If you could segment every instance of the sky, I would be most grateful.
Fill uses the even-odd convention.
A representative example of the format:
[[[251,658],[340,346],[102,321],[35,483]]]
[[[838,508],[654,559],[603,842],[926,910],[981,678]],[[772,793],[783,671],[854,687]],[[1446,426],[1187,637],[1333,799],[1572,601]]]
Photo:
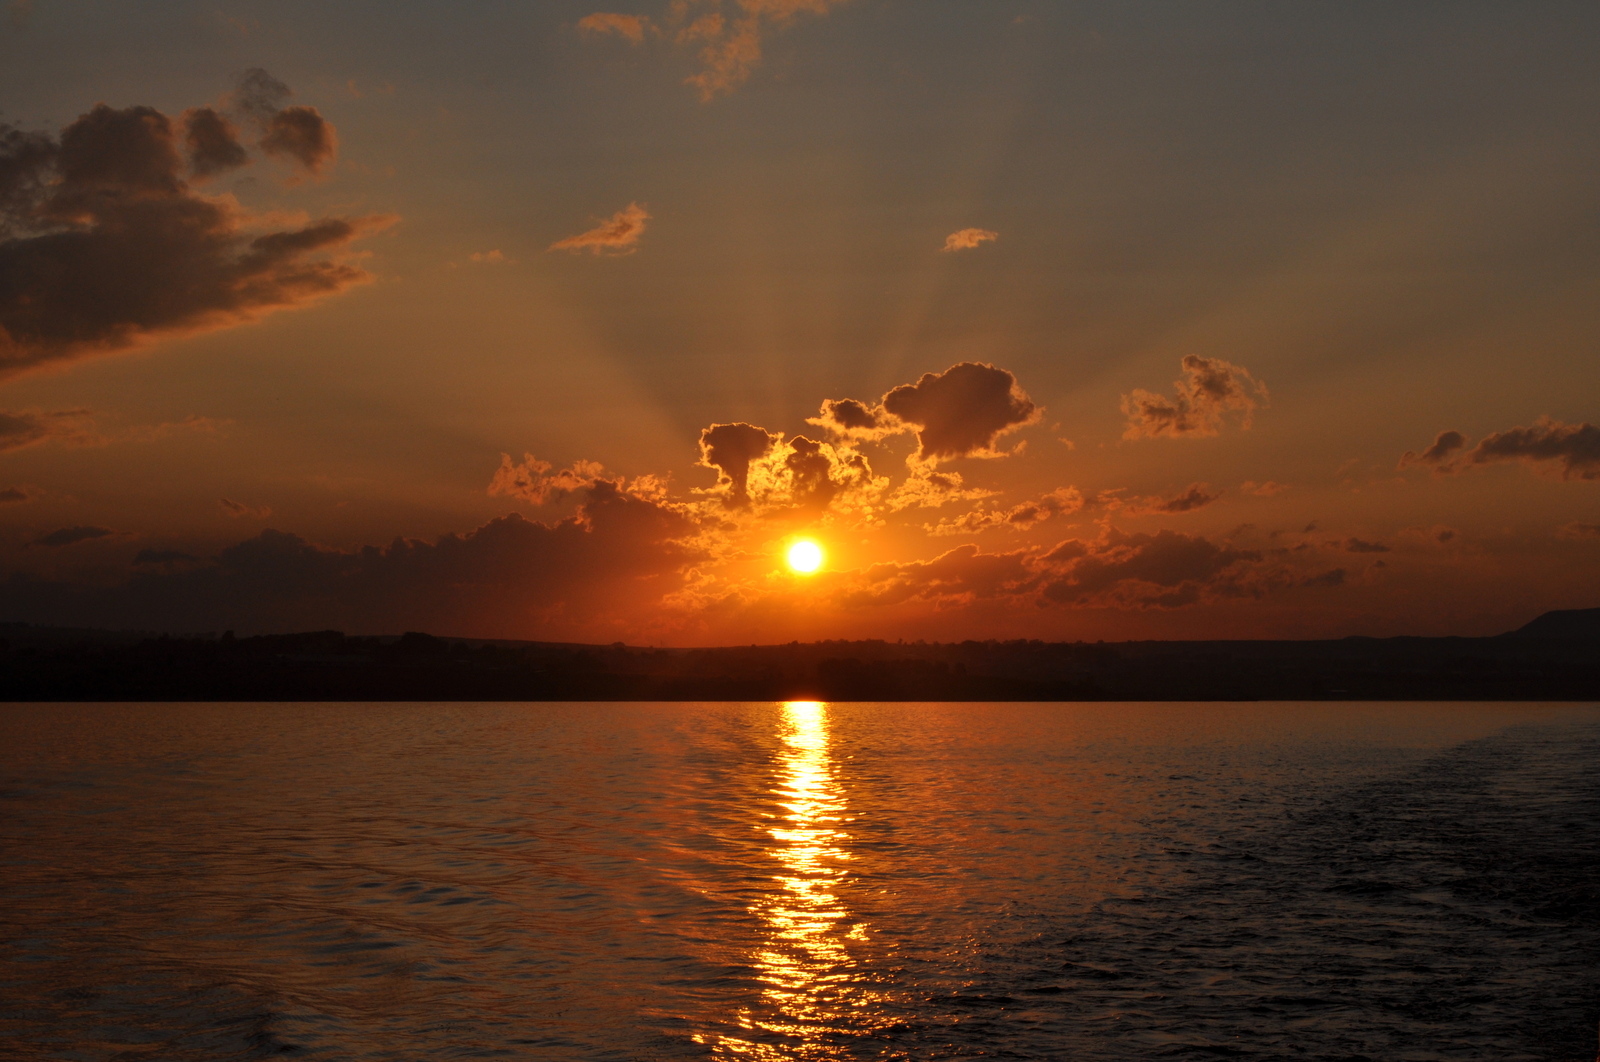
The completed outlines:
[[[843,638],[1093,640],[1495,634],[1551,609],[1600,606],[1600,64],[1600,8],[1584,3],[1184,3],[915,0],[658,0],[347,4],[0,0],[0,621],[185,632],[310,629],[686,646]],[[800,575],[783,558],[801,538],[823,547],[822,569]]]

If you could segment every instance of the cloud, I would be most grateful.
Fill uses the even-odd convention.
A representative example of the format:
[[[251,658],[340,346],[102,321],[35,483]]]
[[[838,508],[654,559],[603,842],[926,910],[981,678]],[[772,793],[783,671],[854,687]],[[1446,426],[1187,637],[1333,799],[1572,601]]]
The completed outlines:
[[[743,422],[711,425],[702,431],[699,441],[701,456],[699,465],[719,471],[719,486],[725,487],[729,505],[743,505],[749,502],[748,482],[751,463],[768,452],[780,438],[759,427]]]
[[[95,526],[73,526],[59,529],[34,539],[31,544],[36,546],[55,547],[63,547],[91,540],[113,536],[118,533],[110,528]]]
[[[929,463],[956,457],[999,456],[992,447],[1001,435],[1037,421],[1041,412],[1021,389],[1010,372],[985,363],[962,362],[941,373],[925,373],[917,383],[898,386],[883,396],[882,408],[902,422],[915,427],[919,445],[918,458]]]
[[[930,561],[876,564],[866,569],[856,581],[857,585],[842,596],[841,603],[849,607],[882,606],[918,599],[948,604],[969,602],[976,599],[1019,595],[1035,586],[1039,574],[1032,565],[1030,552],[1024,550],[995,554],[981,552],[976,545],[966,544],[955,548]]]
[[[1571,522],[1557,529],[1557,537],[1574,540],[1590,538],[1600,538],[1600,524],[1576,522]]]
[[[11,504],[28,502],[40,496],[42,492],[35,488],[27,486],[12,486],[0,488],[0,504]]]
[[[134,565],[168,566],[172,565],[198,562],[199,558],[193,555],[179,551],[171,550],[159,550],[146,548],[139,551],[132,560]]]
[[[930,535],[943,536],[979,533],[990,528],[1005,527],[1015,530],[1027,530],[1055,516],[1075,513],[1084,507],[1083,495],[1075,487],[1063,487],[1050,492],[1035,500],[1023,502],[1009,508],[979,509],[923,527]]]
[[[654,27],[650,19],[643,16],[612,13],[594,13],[580,19],[577,23],[577,30],[587,35],[597,35],[614,34],[636,44],[641,43],[648,31],[652,31]]]
[[[1344,541],[1342,548],[1348,552],[1357,553],[1386,553],[1391,551],[1390,547],[1382,543],[1369,541],[1354,537],[1350,537]]]
[[[469,255],[469,260],[476,264],[504,264],[512,261],[498,249],[494,249],[487,252],[474,252]]]
[[[1173,515],[1197,510],[1206,506],[1221,496],[1221,492],[1211,492],[1208,485],[1203,483],[1194,483],[1181,493],[1169,498],[1151,497],[1124,499],[1115,496],[1115,492],[1103,492],[1097,501],[1107,508],[1131,516],[1158,515]]]
[[[190,160],[189,171],[191,176],[197,179],[205,179],[243,167],[249,163],[249,153],[239,141],[237,128],[228,119],[211,107],[189,109],[184,115],[185,142]]]
[[[698,47],[701,70],[686,79],[705,103],[730,93],[746,82],[763,59],[763,40],[773,32],[788,27],[801,13],[821,16],[847,0],[735,0],[725,5],[723,0],[671,0],[661,26],[646,16],[601,12],[582,17],[577,23],[578,32],[586,36],[614,35],[638,45],[648,36],[668,37],[678,45]]]
[[[999,234],[995,231],[978,228],[966,228],[947,235],[942,251],[947,252],[976,248],[985,242],[998,240]]]
[[[549,250],[564,250],[579,253],[586,251],[595,254],[621,255],[635,253],[637,242],[645,227],[645,222],[651,217],[639,203],[631,203],[627,207],[600,223],[594,229],[557,241],[549,246]]]
[[[1241,484],[1239,488],[1242,492],[1261,497],[1270,497],[1291,489],[1289,485],[1269,480],[1258,484],[1253,481],[1247,481]]]
[[[683,586],[683,572],[703,556],[682,540],[697,530],[685,515],[600,481],[590,488],[576,515],[549,525],[508,514],[464,534],[448,534],[430,541],[407,539],[345,551],[321,546],[289,533],[267,530],[196,565],[168,564],[181,558],[150,554],[140,570],[119,586],[79,586],[18,574],[0,584],[0,615],[25,617],[34,622],[180,631],[234,629],[260,632],[336,628],[355,633],[391,633],[408,629],[487,637],[542,637],[554,640],[600,639],[625,632],[629,619],[658,608],[661,598]]]
[[[309,172],[315,174],[334,157],[337,147],[337,132],[314,107],[299,105],[284,106],[293,93],[288,86],[260,68],[252,68],[243,74],[236,89],[227,99],[227,107],[255,126],[260,135],[258,146],[266,155],[297,163]]]
[[[911,466],[911,475],[887,498],[890,509],[897,512],[911,508],[936,508],[958,501],[975,501],[994,496],[997,492],[988,489],[966,487],[961,474],[951,471],[936,471],[932,466],[924,464]]]
[[[322,218],[295,228],[273,229],[266,219],[243,212],[231,199],[199,196],[184,181],[186,170],[215,164],[216,146],[207,141],[185,167],[174,123],[157,109],[139,106],[116,110],[102,103],[67,126],[57,138],[0,129],[0,376],[144,344],[161,337],[217,330],[252,321],[271,311],[305,305],[371,279],[368,273],[337,257],[351,242],[392,223],[388,217]]]
[[[1181,361],[1184,377],[1175,382],[1176,393],[1172,398],[1140,389],[1122,397],[1121,410],[1129,418],[1123,437],[1129,439],[1164,437],[1205,437],[1217,435],[1231,415],[1235,416],[1241,428],[1249,429],[1254,411],[1268,400],[1267,389],[1244,369],[1223,360],[1187,355]]]
[[[1399,467],[1426,466],[1441,475],[1455,474],[1470,467],[1503,462],[1519,462],[1538,470],[1547,470],[1566,480],[1600,480],[1600,428],[1588,423],[1567,424],[1542,416],[1531,426],[1513,428],[1485,436],[1472,450],[1466,450],[1467,438],[1459,431],[1442,431],[1431,446],[1420,454],[1408,450],[1401,458]]]
[[[88,410],[46,411],[8,411],[0,410],[0,452],[17,450],[53,439],[60,439],[72,442],[88,441]]]
[[[821,427],[842,438],[854,441],[875,441],[891,435],[909,430],[907,426],[885,411],[881,406],[869,407],[854,398],[824,400],[818,416],[807,419],[806,423]]]
[[[220,498],[219,503],[220,508],[228,515],[235,518],[265,519],[273,515],[270,507],[263,506],[255,507],[226,498]]]
[[[538,459],[531,454],[525,454],[523,463],[515,464],[509,454],[501,453],[501,466],[494,475],[488,489],[488,495],[514,497],[535,505],[542,505],[592,487],[604,474],[603,466],[596,462],[580,459],[565,469],[550,474],[551,464]]]
[[[292,106],[279,111],[271,117],[265,134],[258,144],[268,156],[291,159],[311,173],[318,173],[325,164],[331,161],[337,151],[337,139],[334,127],[323,118],[316,108],[307,106]]]
[[[1238,596],[1245,591],[1250,569],[1265,558],[1259,551],[1238,549],[1165,529],[1152,534],[1127,534],[1109,528],[1100,541],[1089,543],[1067,539],[1044,557],[1060,573],[1042,588],[1042,597],[1054,603],[1126,608],[1176,608],[1223,596]]]

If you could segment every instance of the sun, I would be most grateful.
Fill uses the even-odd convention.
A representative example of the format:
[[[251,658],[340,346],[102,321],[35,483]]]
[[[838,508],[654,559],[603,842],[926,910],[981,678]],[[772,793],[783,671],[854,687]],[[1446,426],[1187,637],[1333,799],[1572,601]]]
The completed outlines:
[[[815,572],[821,567],[824,557],[822,549],[816,542],[809,540],[798,540],[787,551],[787,563],[796,573],[807,574]]]

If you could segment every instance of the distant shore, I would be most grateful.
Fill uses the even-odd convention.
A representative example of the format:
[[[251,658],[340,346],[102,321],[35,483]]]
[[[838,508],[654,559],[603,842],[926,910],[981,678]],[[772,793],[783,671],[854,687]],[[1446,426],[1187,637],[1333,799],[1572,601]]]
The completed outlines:
[[[540,701],[763,700],[912,701],[1391,700],[1600,700],[1600,609],[1548,613],[1515,632],[1491,638],[1351,638],[1315,641],[1155,641],[1115,643],[830,641],[769,646],[673,649],[441,638],[413,631],[397,637],[349,636],[333,631],[252,637],[151,635],[0,624],[0,700],[7,701]]]

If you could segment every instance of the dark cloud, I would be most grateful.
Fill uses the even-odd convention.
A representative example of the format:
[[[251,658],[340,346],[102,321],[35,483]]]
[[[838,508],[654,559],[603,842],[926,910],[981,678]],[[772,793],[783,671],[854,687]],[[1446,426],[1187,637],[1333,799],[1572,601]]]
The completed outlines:
[[[818,416],[807,419],[807,423],[821,427],[842,438],[854,441],[872,441],[907,430],[906,426],[890,415],[880,406],[870,408],[858,400],[846,398],[824,400]]]
[[[38,411],[0,411],[0,452],[20,449],[53,439],[80,441],[87,439],[87,410],[77,410],[46,412]]]
[[[702,467],[715,468],[719,473],[719,484],[727,489],[729,505],[743,505],[749,502],[748,483],[751,463],[766,454],[778,438],[759,427],[743,422],[711,425],[702,431],[699,441]]]
[[[266,132],[260,141],[261,150],[269,156],[292,159],[310,172],[316,173],[335,156],[338,140],[333,126],[322,117],[316,108],[307,106],[292,106],[279,111],[269,120]]]
[[[1400,465],[1401,469],[1414,465],[1439,466],[1447,462],[1466,445],[1467,439],[1461,432],[1449,430],[1438,434],[1433,444],[1420,454],[1408,450],[1401,458]]]
[[[1127,534],[1111,529],[1096,543],[1065,542],[1045,558],[1058,564],[1061,574],[1042,588],[1045,599],[1063,604],[1174,608],[1221,596],[1238,596],[1244,588],[1249,568],[1265,559],[1259,551],[1238,549],[1165,529],[1153,534]]]
[[[195,178],[204,179],[240,168],[249,162],[249,154],[238,139],[238,129],[225,117],[210,106],[188,110],[184,116],[185,142],[189,157],[189,172]]]
[[[1180,362],[1184,376],[1175,382],[1175,395],[1170,397],[1139,389],[1122,397],[1121,410],[1129,419],[1123,438],[1130,439],[1153,437],[1204,437],[1216,435],[1231,416],[1242,428],[1249,428],[1254,411],[1267,400],[1267,389],[1246,370],[1223,360],[1189,355]]]
[[[260,222],[228,202],[198,196],[186,185],[175,126],[163,113],[148,107],[114,108],[101,104],[66,127],[56,141],[8,130],[0,134],[0,207],[4,212],[0,250],[0,375],[144,343],[161,336],[212,330],[250,321],[272,310],[302,305],[371,278],[362,269],[329,257],[357,238],[389,223],[392,218],[326,218],[295,229],[258,232]]]
[[[1098,500],[1109,509],[1121,511],[1125,515],[1135,516],[1152,515],[1174,515],[1197,510],[1208,505],[1221,496],[1221,492],[1211,492],[1207,483],[1194,483],[1183,492],[1170,498],[1154,497],[1135,498],[1125,500],[1117,497],[1111,492],[1103,493]]]
[[[1557,531],[1558,537],[1569,539],[1600,538],[1600,524],[1595,524],[1579,522],[1573,522],[1562,526]]]
[[[37,489],[25,486],[12,486],[0,488],[0,504],[24,503],[38,497],[40,493]]]
[[[898,386],[883,396],[882,408],[900,421],[915,427],[919,444],[918,456],[924,461],[992,454],[995,441],[1003,434],[1038,420],[1039,410],[1018,385],[1012,373],[985,363],[963,362],[941,373],[925,373],[917,383]]]
[[[179,551],[171,550],[159,550],[146,548],[139,551],[133,559],[133,564],[143,566],[168,566],[172,565],[198,562],[199,558],[193,555]]]
[[[220,498],[219,503],[220,508],[230,516],[235,518],[266,519],[272,515],[271,507],[264,506],[253,506],[226,498]]]
[[[789,451],[784,460],[783,467],[789,478],[789,495],[791,504],[804,509],[825,510],[844,487],[865,485],[873,480],[871,467],[862,455],[851,452],[840,455],[825,445],[802,436],[796,436],[788,442]]]
[[[353,633],[391,633],[408,629],[481,636],[608,640],[623,632],[623,625],[683,585],[683,570],[702,558],[681,540],[697,531],[694,523],[679,512],[600,481],[590,488],[576,515],[551,525],[508,514],[465,534],[448,534],[430,542],[408,539],[347,551],[319,546],[296,535],[270,530],[226,549],[199,566],[170,564],[180,558],[149,554],[143,570],[116,587],[80,587],[18,574],[0,585],[0,615],[38,622],[181,631],[229,629],[254,632],[338,628]]]
[[[250,68],[242,74],[235,90],[228,99],[230,108],[253,120],[258,126],[264,129],[270,124],[271,120],[293,93],[288,86],[261,68]]]
[[[523,464],[514,463],[509,455],[502,453],[500,466],[494,475],[488,489],[489,496],[505,496],[519,498],[533,505],[542,505],[592,487],[604,474],[603,466],[593,461],[577,460],[571,467],[551,473],[552,464],[525,453]]]
[[[1474,466],[1507,462],[1520,462],[1536,469],[1550,470],[1563,479],[1600,480],[1600,428],[1588,423],[1568,424],[1546,417],[1525,428],[1521,426],[1488,435],[1470,450],[1465,450],[1467,439],[1461,432],[1451,431],[1440,432],[1432,446],[1420,454],[1408,451],[1401,457],[1400,468],[1416,465],[1431,467],[1437,474],[1454,474]]]
[[[1390,547],[1382,543],[1369,541],[1354,537],[1350,537],[1344,541],[1342,548],[1348,552],[1357,553],[1385,553],[1391,551]]]
[[[112,529],[96,526],[75,526],[56,530],[34,539],[31,544],[36,546],[59,547],[73,545],[81,542],[113,536],[118,533]]]

